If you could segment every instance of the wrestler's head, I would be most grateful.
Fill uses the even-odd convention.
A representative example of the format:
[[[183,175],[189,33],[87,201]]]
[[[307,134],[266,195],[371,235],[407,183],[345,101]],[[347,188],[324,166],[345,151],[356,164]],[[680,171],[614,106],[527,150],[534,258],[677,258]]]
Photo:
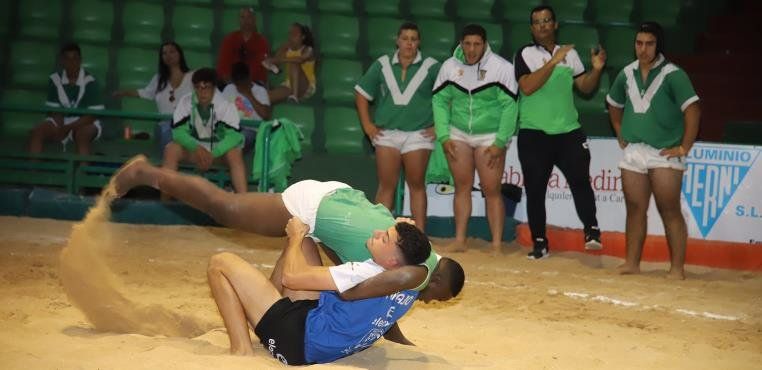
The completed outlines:
[[[397,222],[396,224],[384,230],[375,230],[372,236],[367,240],[366,245],[374,261],[386,269],[392,269],[406,265],[416,265],[424,262],[431,252],[431,246],[429,241],[425,234],[413,225],[407,222]]]
[[[420,291],[418,299],[428,303],[433,300],[446,301],[457,296],[462,289],[465,277],[464,271],[459,263],[447,257],[442,257],[433,272],[427,287]]]

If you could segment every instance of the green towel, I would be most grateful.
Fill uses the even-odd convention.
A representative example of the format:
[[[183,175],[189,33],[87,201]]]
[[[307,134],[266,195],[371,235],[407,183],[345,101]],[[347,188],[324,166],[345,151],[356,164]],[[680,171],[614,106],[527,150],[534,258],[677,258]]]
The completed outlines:
[[[426,183],[435,183],[439,184],[446,183],[452,185],[454,182],[449,169],[447,158],[446,158],[442,144],[435,140],[435,146],[430,157],[426,173]]]
[[[265,129],[268,125],[273,127],[271,132],[270,143],[269,166],[268,177],[270,185],[276,192],[282,192],[288,185],[288,178],[290,175],[292,164],[295,160],[301,158],[301,141],[304,137],[295,123],[287,119],[277,119],[275,120],[262,122],[259,127],[256,139],[254,158],[252,168],[252,177],[254,181],[258,181],[262,178],[262,173],[264,154],[264,135]]]

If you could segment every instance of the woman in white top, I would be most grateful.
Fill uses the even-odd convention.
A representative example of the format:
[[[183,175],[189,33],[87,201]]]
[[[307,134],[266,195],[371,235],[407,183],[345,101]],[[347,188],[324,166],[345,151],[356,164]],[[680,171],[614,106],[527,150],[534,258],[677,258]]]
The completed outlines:
[[[182,48],[176,42],[165,42],[160,46],[159,53],[158,71],[146,87],[136,90],[121,90],[114,93],[115,98],[125,96],[138,97],[156,102],[158,112],[164,114],[172,114],[180,98],[191,93],[193,87],[191,81],[192,72],[187,65]],[[160,150],[163,154],[163,148],[171,139],[171,122],[167,120],[159,123],[155,132],[156,136],[159,140]]]

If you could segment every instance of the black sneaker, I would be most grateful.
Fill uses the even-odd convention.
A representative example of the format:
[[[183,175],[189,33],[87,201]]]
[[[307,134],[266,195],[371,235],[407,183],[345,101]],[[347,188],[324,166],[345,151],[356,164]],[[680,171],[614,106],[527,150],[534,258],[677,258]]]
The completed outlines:
[[[585,232],[585,250],[602,250],[603,246],[600,240],[600,231],[598,227],[594,226],[589,230]]]
[[[534,242],[534,246],[532,252],[528,253],[527,258],[532,260],[536,260],[544,258],[549,255],[548,243],[545,238],[536,238]]]

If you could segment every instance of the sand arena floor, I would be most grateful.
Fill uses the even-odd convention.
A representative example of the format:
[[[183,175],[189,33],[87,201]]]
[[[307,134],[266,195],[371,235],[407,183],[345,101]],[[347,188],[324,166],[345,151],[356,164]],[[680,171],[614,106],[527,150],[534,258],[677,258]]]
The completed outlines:
[[[644,265],[645,273],[638,276],[617,276],[611,270],[620,260],[575,254],[555,254],[543,261],[527,261],[521,248],[505,244],[504,254],[495,258],[486,253],[487,243],[474,240],[470,252],[452,256],[464,264],[467,280],[461,296],[451,302],[425,305],[420,301],[400,323],[404,332],[417,346],[403,346],[380,339],[372,348],[329,365],[318,365],[314,368],[423,369],[487,368],[492,369],[646,369],[666,368],[705,369],[759,369],[762,362],[762,274],[689,268],[688,281],[665,280],[665,266]],[[120,312],[141,306],[142,322],[120,321],[118,317],[103,317],[125,333],[99,331],[69,299],[62,286],[60,255],[72,234],[73,222],[0,216],[0,369],[246,369],[283,368],[256,345],[256,357],[243,358],[227,355],[228,340],[206,283],[205,270],[208,257],[220,251],[234,252],[269,272],[284,243],[284,239],[266,238],[221,228],[182,226],[178,227],[108,224],[111,244],[100,250],[102,267],[90,260],[86,270],[96,275],[103,267],[113,273],[110,278],[94,277],[91,284],[112,283],[119,288],[121,304],[114,304],[105,312]],[[179,317],[187,321],[182,325],[161,322]]]

